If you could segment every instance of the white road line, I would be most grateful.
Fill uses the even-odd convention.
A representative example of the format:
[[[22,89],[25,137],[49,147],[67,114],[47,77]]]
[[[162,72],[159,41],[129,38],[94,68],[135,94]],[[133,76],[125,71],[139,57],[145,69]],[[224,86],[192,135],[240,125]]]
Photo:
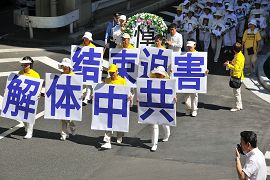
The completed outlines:
[[[59,46],[55,47],[51,47],[35,48],[14,48],[4,49],[0,49],[0,53],[16,52],[23,52],[38,51],[43,51],[58,50],[66,50],[66,49],[71,47],[67,46],[69,47],[65,46]]]
[[[21,124],[20,123],[16,125],[17,126],[12,127],[8,130],[4,132],[1,134],[0,135],[0,140],[7,136],[8,135],[14,132],[20,128],[21,128]],[[41,112],[37,114],[36,115],[35,120],[39,119],[40,117],[44,116],[44,111]]]
[[[0,72],[0,77],[3,77],[8,76],[12,73],[18,73],[18,71],[11,71],[7,72]]]
[[[58,67],[59,62],[56,61],[48,57],[44,56],[42,57],[32,57],[35,59],[38,61],[39,61],[49,66],[51,66],[51,67],[60,71]]]
[[[254,78],[245,78],[243,81],[245,85],[249,90],[262,99],[269,103],[270,103],[270,96],[269,92],[262,87],[258,81],[256,77],[256,79]]]
[[[175,17],[176,14],[171,12],[165,11],[161,11],[158,13],[160,13],[170,16]]]

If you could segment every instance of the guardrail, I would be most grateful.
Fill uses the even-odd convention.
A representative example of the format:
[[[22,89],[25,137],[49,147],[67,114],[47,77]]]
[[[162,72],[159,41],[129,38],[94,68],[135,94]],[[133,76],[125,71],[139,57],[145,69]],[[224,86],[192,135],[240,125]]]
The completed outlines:
[[[14,24],[15,24],[22,27],[28,27],[29,29],[29,33],[30,39],[32,39],[34,35],[33,34],[33,28],[56,28],[63,27],[69,25],[70,34],[71,33],[73,33],[74,22],[78,20],[79,20],[79,9],[73,11],[67,14],[61,16],[49,17],[29,16],[28,13],[28,8],[24,8],[20,9],[14,10],[13,15],[14,13]]]

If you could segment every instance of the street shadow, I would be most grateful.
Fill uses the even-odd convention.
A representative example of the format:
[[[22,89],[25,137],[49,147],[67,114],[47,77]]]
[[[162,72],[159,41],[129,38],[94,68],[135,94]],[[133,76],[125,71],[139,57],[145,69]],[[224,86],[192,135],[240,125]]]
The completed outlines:
[[[185,116],[185,113],[176,111],[176,117],[180,117]]]
[[[130,107],[130,111],[137,113],[138,111],[138,106],[136,105],[132,105],[134,106]]]
[[[0,134],[1,134],[6,131],[10,129],[6,128],[4,128],[0,127]]]
[[[208,104],[200,102],[198,104],[198,108],[206,109],[211,110],[230,110],[231,108],[232,107],[221,106],[213,104]]]
[[[141,140],[140,138],[134,137],[123,137],[123,142],[120,144],[118,143],[113,143],[114,145],[119,146],[124,146],[133,147],[140,148],[148,149],[152,148],[144,143],[151,143],[151,140]],[[111,139],[113,140],[113,142],[117,141],[116,140],[116,138]]]

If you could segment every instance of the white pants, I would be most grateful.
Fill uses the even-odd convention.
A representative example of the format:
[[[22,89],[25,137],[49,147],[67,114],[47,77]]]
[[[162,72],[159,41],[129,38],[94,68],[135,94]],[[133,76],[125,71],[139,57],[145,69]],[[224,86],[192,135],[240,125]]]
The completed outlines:
[[[34,123],[29,123],[23,122],[25,127],[25,129],[28,135],[29,133],[32,134],[33,133],[33,129]]]
[[[103,138],[104,142],[109,143],[111,143],[111,139],[113,132],[111,131],[106,131],[104,136],[104,140]],[[117,139],[120,138],[124,137],[124,132],[117,132]]]
[[[241,19],[243,20],[238,21],[238,24],[236,28],[237,32],[237,36],[238,38],[242,38],[243,36],[245,25],[245,19]]]
[[[235,44],[236,40],[236,30],[237,29],[233,28],[227,32],[224,36],[224,46],[233,46]]]
[[[158,144],[159,132],[159,126],[158,124],[154,124],[153,126],[152,124],[153,129],[152,134],[152,143],[153,145],[157,145]],[[169,138],[170,134],[170,126],[168,125],[162,125],[162,126],[164,130],[164,139]]]
[[[63,136],[67,137],[69,135],[68,126],[70,127],[71,131],[75,129],[75,123],[72,121],[65,120],[61,120],[61,134],[62,138]]]
[[[85,103],[86,103],[91,99],[92,89],[91,91],[91,87],[92,86],[88,85],[86,87],[86,93],[84,99]]]
[[[233,88],[234,99],[235,103],[235,108],[239,109],[243,109],[241,95],[241,87],[239,88]]]
[[[248,55],[248,52],[246,48],[244,49],[245,65],[245,69],[249,71],[250,73],[254,73],[256,68],[257,53],[256,52],[252,55]]]
[[[185,108],[187,112],[190,111],[188,112],[193,111],[197,111],[198,107],[197,109],[198,103],[198,93],[186,93],[185,96]]]
[[[215,38],[217,37],[213,36],[211,38],[211,45],[212,49],[215,54],[214,59],[214,61],[217,61],[219,57],[221,49],[223,38],[223,36],[219,37],[221,38]]]
[[[204,52],[208,52],[208,50],[210,43],[210,32],[208,31],[201,31],[200,29],[199,37],[199,41],[202,42],[203,42]]]

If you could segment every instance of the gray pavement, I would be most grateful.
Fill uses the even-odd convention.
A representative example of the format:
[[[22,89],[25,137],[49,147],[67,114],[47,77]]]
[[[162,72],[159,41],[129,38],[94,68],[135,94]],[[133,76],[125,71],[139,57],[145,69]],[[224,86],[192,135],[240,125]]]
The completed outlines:
[[[246,78],[242,87],[243,110],[233,113],[228,110],[233,106],[232,90],[228,85],[229,76],[221,62],[213,64],[210,57],[208,64],[210,71],[208,78],[208,93],[199,95],[199,109],[198,116],[194,118],[184,115],[183,94],[178,94],[177,111],[177,126],[172,128],[172,133],[169,142],[159,142],[157,152],[150,152],[151,126],[137,123],[136,105],[130,110],[130,130],[123,139],[123,144],[113,144],[112,150],[100,151],[100,145],[103,135],[103,131],[95,131],[90,129],[91,121],[91,105],[85,106],[83,110],[83,122],[76,122],[78,134],[65,141],[60,141],[60,121],[46,119],[42,116],[37,120],[34,129],[34,137],[29,140],[22,139],[25,134],[24,128],[9,129],[19,124],[16,121],[0,117],[0,134],[13,131],[5,137],[0,139],[0,179],[79,179],[110,180],[119,179],[128,180],[141,179],[146,180],[167,179],[172,180],[176,179],[187,180],[215,180],[220,179],[232,180],[237,179],[234,164],[234,149],[240,140],[239,133],[244,130],[254,130],[258,135],[258,145],[263,153],[270,152],[269,92],[262,87],[258,78],[254,77]],[[56,43],[45,43],[39,46],[26,43],[23,47],[29,46],[36,49],[17,49],[19,44],[13,41],[0,41],[0,72],[15,71],[21,67],[15,62],[1,63],[1,59],[12,58],[21,58],[26,55],[35,56],[45,56],[59,62],[64,57],[69,57],[69,52],[65,51],[68,47],[56,47],[43,50],[41,46],[52,46]],[[44,79],[46,72],[59,72],[47,64],[36,61],[35,68]],[[3,95],[6,82],[6,76],[0,76],[0,95]],[[44,98],[39,100],[38,113],[44,111]],[[266,55],[269,48],[266,46],[261,57]],[[164,133],[160,129],[160,139]],[[8,32],[13,32],[9,28]]]
[[[136,106],[131,109],[130,116],[130,132],[126,134],[122,145],[114,144],[112,150],[101,151],[99,149],[103,134],[103,131],[95,131],[90,129],[91,121],[91,105],[84,107],[83,112],[83,122],[77,122],[77,135],[64,142],[60,141],[59,124],[58,120],[49,120],[42,117],[37,119],[34,129],[34,137],[29,140],[22,139],[26,132],[21,128],[0,140],[0,157],[0,179],[94,179],[98,180],[109,179],[122,179],[126,180],[139,179],[189,179],[193,180],[202,179],[210,180],[221,179],[237,179],[234,166],[234,149],[239,140],[239,132],[243,130],[254,130],[258,135],[258,145],[264,154],[269,148],[269,113],[270,108],[269,103],[259,98],[243,85],[242,90],[244,110],[234,113],[229,111],[233,104],[232,91],[228,84],[228,77],[212,71],[208,78],[208,93],[199,95],[199,112],[197,117],[193,118],[184,115],[183,95],[178,95],[177,110],[177,127],[172,127],[172,135],[168,143],[160,142],[156,153],[150,152],[150,146],[151,130],[150,126],[137,123]],[[68,52],[60,50],[58,51],[43,51],[8,53],[0,53],[0,59],[7,58],[21,57],[26,54],[33,56],[46,56],[57,61],[69,56]],[[14,120],[0,118],[0,134],[17,124]],[[40,73],[43,79],[46,72],[56,72],[58,71],[40,62],[36,62],[35,67]],[[20,68],[17,62],[0,64],[0,72],[14,71]],[[0,77],[0,91],[2,96],[5,87],[6,77]],[[40,98],[38,113],[44,110],[44,99]],[[218,70],[223,68],[220,64],[216,64]],[[160,139],[163,133],[161,129]]]

